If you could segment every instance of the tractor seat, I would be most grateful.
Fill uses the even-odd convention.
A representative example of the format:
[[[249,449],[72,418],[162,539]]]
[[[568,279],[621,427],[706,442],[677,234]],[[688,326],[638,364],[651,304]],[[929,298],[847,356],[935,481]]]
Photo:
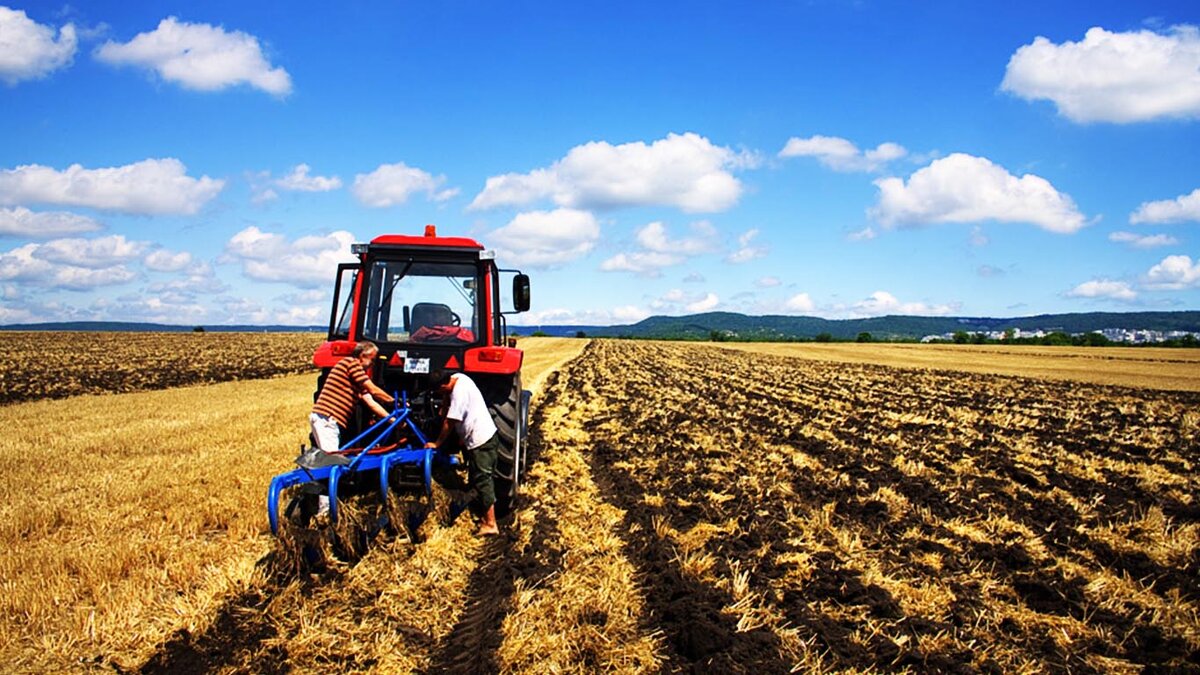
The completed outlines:
[[[449,326],[453,325],[453,313],[449,305],[438,303],[427,303],[423,302],[413,305],[411,313],[411,324],[410,333],[414,333],[422,327]]]

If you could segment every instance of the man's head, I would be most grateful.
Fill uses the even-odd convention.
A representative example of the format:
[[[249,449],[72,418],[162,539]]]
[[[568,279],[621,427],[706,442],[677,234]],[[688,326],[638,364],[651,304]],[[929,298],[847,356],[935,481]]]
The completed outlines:
[[[438,390],[445,391],[449,389],[451,385],[451,378],[454,373],[452,371],[442,368],[437,368],[430,372],[430,384],[433,389]]]
[[[377,346],[373,343],[369,341],[361,341],[356,344],[351,354],[365,367],[369,366],[375,358],[379,351]]]

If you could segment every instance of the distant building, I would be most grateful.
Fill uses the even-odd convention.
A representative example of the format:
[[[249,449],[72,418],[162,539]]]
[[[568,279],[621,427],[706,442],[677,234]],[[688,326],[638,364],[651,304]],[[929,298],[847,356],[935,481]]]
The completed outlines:
[[[1200,332],[1180,331],[1163,331],[1140,329],[1107,328],[1091,332],[1100,334],[1112,342],[1135,344],[1153,344],[1165,342],[1169,340],[1178,340],[1190,335],[1200,340]],[[1043,338],[1049,333],[1042,330],[1029,331],[1018,329],[1013,329],[1013,339],[1030,338]],[[935,342],[952,342],[954,338],[954,332],[932,335],[927,335],[920,339],[924,343]],[[982,334],[990,340],[1004,340],[1006,331],[986,331]],[[969,333],[973,336],[979,333]],[[1074,335],[1083,335],[1082,332]]]

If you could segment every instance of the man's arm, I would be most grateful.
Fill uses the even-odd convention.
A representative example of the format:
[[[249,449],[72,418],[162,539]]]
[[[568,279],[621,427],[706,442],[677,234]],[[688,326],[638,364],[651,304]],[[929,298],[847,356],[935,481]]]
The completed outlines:
[[[365,386],[368,392],[376,398],[380,399],[388,403],[393,403],[394,399],[392,395],[388,394],[372,381],[368,379],[365,383]]]
[[[379,417],[386,417],[390,414],[372,397],[370,393],[365,393],[361,396],[361,400]]]
[[[450,434],[452,431],[452,425],[451,420],[447,418],[443,418],[442,426],[436,441],[426,443],[426,448],[440,448],[449,438]]]

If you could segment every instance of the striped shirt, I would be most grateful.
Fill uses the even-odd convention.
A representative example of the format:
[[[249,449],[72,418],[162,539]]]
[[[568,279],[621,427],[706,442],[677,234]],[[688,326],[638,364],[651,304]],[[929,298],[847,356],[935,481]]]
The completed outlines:
[[[364,390],[369,379],[357,357],[350,356],[342,359],[330,371],[314,405],[313,412],[333,418],[341,427],[346,427],[356,404]]]

